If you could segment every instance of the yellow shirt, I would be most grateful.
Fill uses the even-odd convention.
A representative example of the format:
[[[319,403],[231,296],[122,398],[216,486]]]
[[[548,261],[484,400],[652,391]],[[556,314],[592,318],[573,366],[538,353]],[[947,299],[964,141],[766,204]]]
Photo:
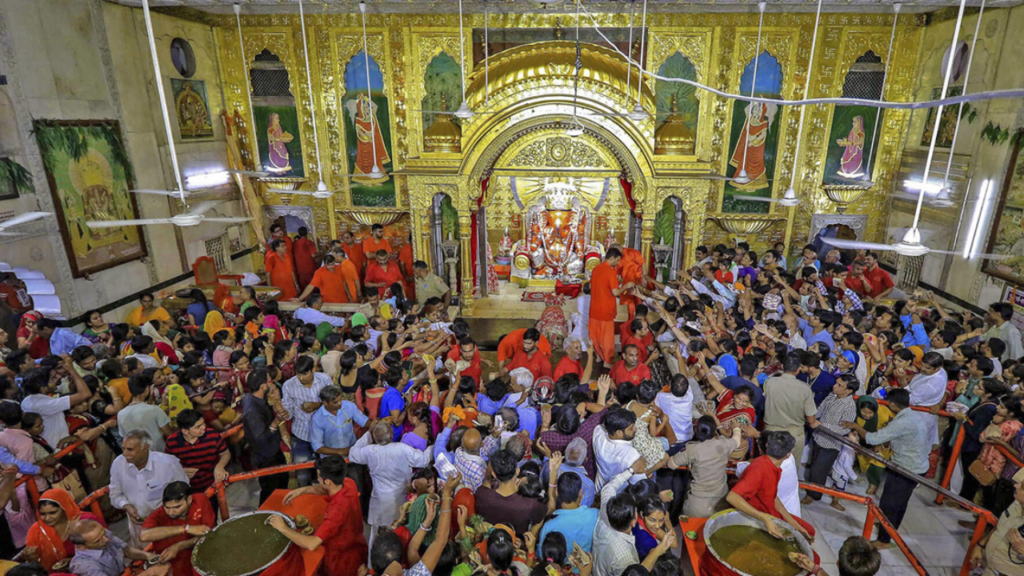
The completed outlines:
[[[162,307],[157,307],[148,315],[144,313],[141,305],[130,312],[126,319],[126,323],[132,326],[140,326],[154,319],[164,322],[169,322],[171,318],[167,311]]]

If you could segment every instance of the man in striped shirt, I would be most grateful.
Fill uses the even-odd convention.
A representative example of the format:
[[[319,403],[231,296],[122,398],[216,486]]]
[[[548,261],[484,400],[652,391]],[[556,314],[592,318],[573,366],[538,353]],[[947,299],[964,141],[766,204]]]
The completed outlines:
[[[319,392],[324,388],[333,385],[330,377],[323,373],[315,371],[315,361],[311,357],[303,355],[298,357],[295,362],[295,376],[284,382],[282,389],[282,404],[292,417],[291,431],[292,439],[292,464],[309,462],[313,457],[313,450],[311,442],[311,422],[314,414],[322,405]],[[313,478],[311,469],[298,471],[297,478],[300,486],[308,486]]]
[[[230,453],[226,443],[220,433],[207,427],[201,413],[190,408],[180,412],[176,418],[180,430],[166,439],[166,453],[177,457],[189,478],[192,492],[197,493],[203,492],[215,482],[222,481],[228,477],[226,466],[230,459]]]
[[[857,416],[855,400],[853,395],[859,387],[859,383],[853,374],[843,374],[837,380],[832,391],[817,409],[816,417],[819,424],[815,429],[825,428],[839,435],[849,434],[841,423],[855,421]],[[824,433],[816,432],[813,437],[812,449],[807,476],[808,482],[824,486],[842,447],[841,443]],[[822,493],[808,490],[801,504],[808,505],[815,501],[820,501]],[[832,507],[841,511],[845,510],[836,497],[832,497]]]

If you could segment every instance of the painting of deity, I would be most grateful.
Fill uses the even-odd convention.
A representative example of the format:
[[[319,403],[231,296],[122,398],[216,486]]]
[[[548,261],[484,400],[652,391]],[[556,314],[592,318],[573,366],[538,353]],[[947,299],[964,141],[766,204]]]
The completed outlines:
[[[439,115],[430,111],[455,111],[461,103],[461,72],[457,61],[446,53],[442,51],[429,62],[424,74],[424,97],[422,101],[422,127],[424,132],[433,125],[434,121]],[[450,115],[450,120],[457,124],[461,122],[456,117]]]
[[[875,133],[877,127],[882,127],[883,109],[857,105],[834,107],[822,181],[826,185],[845,185],[870,182],[879,140]],[[881,58],[869,50],[856,59],[845,76],[842,97],[870,100],[881,100],[886,68]]]
[[[734,213],[768,213],[770,203],[739,200],[732,197],[737,194],[770,197],[774,173],[779,133],[779,109],[778,105],[755,102],[735,101],[733,105],[728,162],[726,176],[734,178],[744,170],[750,182],[743,183],[727,180],[724,188],[723,211]],[[741,75],[739,93],[750,94],[753,87],[754,96],[780,97],[782,92],[783,71],[778,60],[765,50],[757,59],[756,80],[754,70],[754,58],[749,62]]]
[[[699,115],[699,101],[696,95],[696,88],[692,85],[658,79],[656,83],[656,93],[657,127],[661,127],[671,114],[676,114],[691,133],[696,135]],[[658,74],[664,77],[685,79],[693,81],[697,80],[696,70],[690,60],[684,56],[679,51],[665,60],[658,70]]]
[[[194,80],[170,78],[175,110],[179,129],[180,139],[185,140],[192,140],[213,137],[213,132],[205,82],[200,80]]]
[[[392,177],[385,172],[391,166],[391,132],[388,97],[384,94],[384,79],[380,66],[372,57],[368,59],[363,51],[359,51],[347,63],[344,74],[345,92],[343,103],[346,132],[346,142],[350,173],[354,175],[350,181],[351,200],[353,206],[373,206],[392,207],[396,205],[395,183]],[[375,169],[382,175],[378,178],[370,177]],[[367,85],[367,59],[369,64],[369,85]]]
[[[271,173],[272,177],[304,177],[304,168],[297,112],[294,106],[266,105],[254,105],[254,113],[256,125],[256,135],[261,164],[264,170]]]
[[[869,154],[869,148],[874,140],[877,153],[878,140],[874,133],[876,121],[880,114],[879,109],[866,106],[837,106],[834,111],[831,130],[828,140],[828,146],[822,183],[828,185],[839,185],[870,181],[875,160],[874,154]]]
[[[959,105],[943,107],[936,147],[939,148],[951,148],[953,135],[956,128]],[[930,147],[938,107],[931,107],[928,111],[920,146]],[[955,97],[963,94],[963,86],[950,86],[947,91],[947,97]],[[932,95],[932,101],[941,99],[942,88],[933,88]],[[965,113],[969,110],[969,106],[964,106]]]
[[[93,229],[86,226],[87,221],[137,219],[139,215],[134,196],[129,192],[133,187],[131,165],[126,152],[118,123],[114,121],[54,121],[36,120],[33,130],[40,148],[65,248],[74,276],[79,277],[147,256],[147,249],[140,227],[132,226]]]

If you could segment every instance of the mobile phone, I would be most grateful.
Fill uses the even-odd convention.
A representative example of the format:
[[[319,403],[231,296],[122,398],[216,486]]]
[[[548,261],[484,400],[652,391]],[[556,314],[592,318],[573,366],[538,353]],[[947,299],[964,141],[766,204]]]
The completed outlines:
[[[495,418],[494,423],[494,427],[499,430],[504,430],[504,423],[503,418],[499,415],[498,414]]]

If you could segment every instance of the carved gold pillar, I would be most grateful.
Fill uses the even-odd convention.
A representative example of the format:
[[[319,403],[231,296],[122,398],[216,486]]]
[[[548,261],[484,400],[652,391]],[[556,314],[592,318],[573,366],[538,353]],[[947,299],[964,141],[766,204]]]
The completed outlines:
[[[467,316],[473,316],[474,300],[474,288],[472,259],[473,249],[471,241],[471,214],[467,211],[459,213],[460,237],[461,243],[459,256],[461,264],[461,271],[462,277],[460,295],[462,315]]]
[[[647,216],[641,220],[641,241],[642,253],[644,261],[644,273],[646,274],[648,269],[647,264],[651,259],[651,246],[654,242],[654,236],[655,212],[649,212]]]

